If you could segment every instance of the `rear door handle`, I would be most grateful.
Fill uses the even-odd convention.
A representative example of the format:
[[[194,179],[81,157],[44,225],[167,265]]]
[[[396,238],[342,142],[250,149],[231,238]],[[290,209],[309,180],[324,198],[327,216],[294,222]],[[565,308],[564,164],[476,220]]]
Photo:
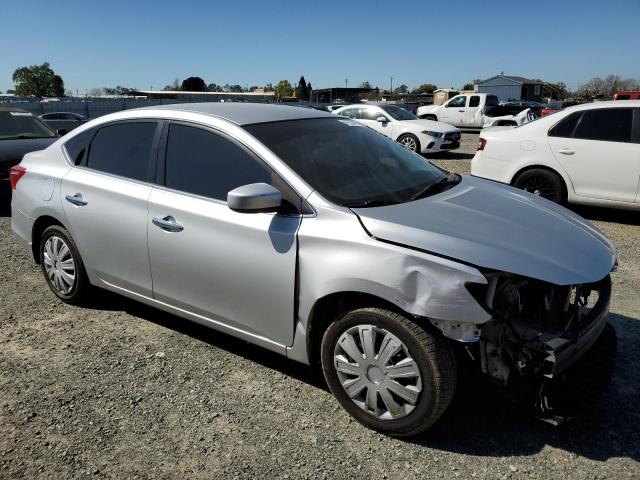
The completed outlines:
[[[181,224],[177,223],[172,216],[165,216],[164,218],[156,217],[152,218],[152,223],[162,229],[166,231],[173,232],[180,232],[185,228]]]
[[[77,206],[84,206],[88,204],[88,202],[87,201],[83,199],[82,195],[79,193],[74,194],[76,195],[66,195],[66,200],[73,204]]]
[[[559,150],[559,153],[565,155],[573,155],[575,152],[572,150],[567,148],[563,148]]]
[[[464,110],[458,110],[459,113],[463,113],[466,111]]]

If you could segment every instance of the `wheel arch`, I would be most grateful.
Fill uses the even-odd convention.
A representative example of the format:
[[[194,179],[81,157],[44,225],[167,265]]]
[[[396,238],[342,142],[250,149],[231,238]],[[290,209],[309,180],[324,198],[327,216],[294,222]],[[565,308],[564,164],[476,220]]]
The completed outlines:
[[[419,318],[409,313],[390,301],[372,294],[355,291],[342,291],[329,294],[316,300],[311,310],[307,323],[307,335],[306,335],[308,358],[310,365],[317,364],[320,360],[320,348],[323,334],[332,321],[342,314],[355,309],[367,307],[386,309],[415,320]],[[419,323],[425,328],[432,329],[431,324],[427,321]]]
[[[558,170],[546,165],[533,164],[521,168],[514,173],[511,179],[509,184],[513,186],[519,176],[528,171],[536,169],[545,170],[559,177],[562,183],[563,189],[563,197],[566,202],[569,198],[569,185],[570,183],[566,177],[561,173]]]
[[[40,242],[40,238],[45,230],[48,226],[57,225],[66,229],[66,226],[59,219],[47,214],[45,214],[37,218],[34,223],[32,229],[31,243],[32,253],[35,263],[40,264],[40,256],[39,252]]]

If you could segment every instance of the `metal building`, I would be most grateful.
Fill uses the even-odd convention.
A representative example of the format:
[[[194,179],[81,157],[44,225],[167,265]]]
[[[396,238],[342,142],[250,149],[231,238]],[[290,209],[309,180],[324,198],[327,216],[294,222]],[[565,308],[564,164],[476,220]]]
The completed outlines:
[[[514,76],[497,75],[483,81],[478,84],[478,92],[494,94],[498,97],[500,101],[531,101],[542,102],[542,98],[543,82],[522,77]]]

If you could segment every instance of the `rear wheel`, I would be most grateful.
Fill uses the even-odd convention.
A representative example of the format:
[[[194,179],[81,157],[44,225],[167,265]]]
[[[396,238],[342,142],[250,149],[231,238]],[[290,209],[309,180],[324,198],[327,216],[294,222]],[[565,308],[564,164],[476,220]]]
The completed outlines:
[[[450,346],[440,337],[434,336],[406,317],[384,309],[365,308],[351,311],[330,325],[324,335],[321,348],[322,367],[327,382],[332,392],[346,411],[366,427],[394,436],[408,436],[418,434],[429,428],[442,414],[450,402],[456,387],[457,375],[453,353]]]
[[[417,153],[420,153],[421,149],[420,143],[417,137],[411,134],[405,134],[400,136],[397,141],[406,148]]]
[[[82,260],[75,244],[67,230],[58,225],[52,225],[44,230],[40,243],[40,263],[45,278],[52,292],[66,303],[79,304],[86,300],[90,286]]]
[[[517,176],[513,183],[514,186],[524,190],[561,204],[566,201],[565,194],[565,189],[563,180],[556,174],[548,170],[535,168],[524,172]]]

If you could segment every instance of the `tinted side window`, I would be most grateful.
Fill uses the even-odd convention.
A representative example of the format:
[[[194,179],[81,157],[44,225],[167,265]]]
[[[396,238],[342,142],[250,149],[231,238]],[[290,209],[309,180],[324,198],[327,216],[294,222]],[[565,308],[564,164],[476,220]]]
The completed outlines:
[[[271,173],[244,149],[223,136],[199,128],[173,124],[169,130],[166,156],[165,185],[170,188],[219,200],[226,201],[228,191],[243,185],[261,182],[271,184]]]
[[[90,129],[75,136],[67,141],[64,145],[66,151],[73,164],[76,165],[86,164],[86,155],[90,141],[95,133],[95,129]]]
[[[610,109],[590,110],[583,113],[581,120],[577,126],[574,133],[574,138],[606,141],[623,142],[630,142],[633,116],[633,110],[630,108],[612,108]]]
[[[480,103],[480,97],[478,96],[471,96],[470,99],[469,107],[478,107]]]
[[[157,123],[153,122],[137,122],[118,124],[100,128],[94,137],[90,147],[87,162],[87,167],[103,172],[143,181],[147,180],[149,175],[149,164],[151,151]]]
[[[582,115],[582,112],[576,112],[563,119],[549,130],[549,136],[554,137],[561,137],[568,138],[572,137],[573,132],[579,120]]]

